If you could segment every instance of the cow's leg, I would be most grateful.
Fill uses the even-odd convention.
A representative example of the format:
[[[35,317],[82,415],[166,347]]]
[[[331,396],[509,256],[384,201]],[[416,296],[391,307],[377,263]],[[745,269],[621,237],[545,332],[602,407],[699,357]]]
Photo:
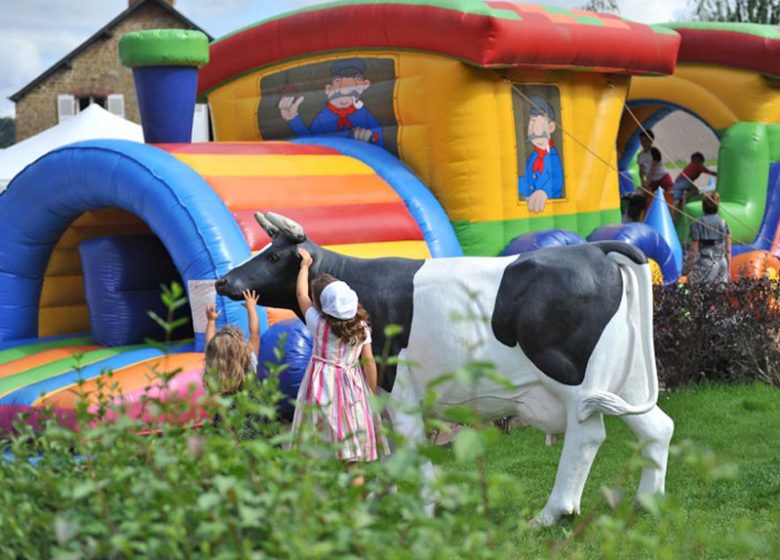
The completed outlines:
[[[665,490],[665,482],[670,442],[674,431],[674,423],[659,407],[655,406],[649,412],[639,415],[629,415],[621,417],[641,442],[645,444],[642,450],[642,455],[656,465],[655,467],[647,467],[643,469],[637,495],[652,494],[663,494]]]
[[[567,423],[562,452],[553,489],[546,505],[537,518],[537,522],[543,525],[554,525],[562,515],[579,513],[581,498],[588,475],[597,452],[606,435],[602,414],[594,414],[582,422],[577,421],[576,406],[568,406]]]
[[[424,444],[426,440],[424,424],[420,410],[420,399],[413,385],[409,366],[403,363],[403,358],[399,356],[399,363],[387,410],[393,429],[403,436],[409,444],[415,447]],[[431,461],[426,461],[421,465],[422,489],[422,496],[426,505],[426,512],[432,516],[435,506],[435,500],[432,488],[435,472]]]

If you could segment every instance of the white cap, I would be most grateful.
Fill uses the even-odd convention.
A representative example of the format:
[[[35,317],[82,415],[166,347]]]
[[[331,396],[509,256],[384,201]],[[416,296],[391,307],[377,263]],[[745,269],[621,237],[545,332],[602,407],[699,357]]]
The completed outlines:
[[[350,288],[344,281],[336,281],[327,285],[322,291],[320,295],[320,305],[323,313],[332,317],[343,320],[350,319],[354,317],[357,313],[358,305],[358,297],[355,291]]]

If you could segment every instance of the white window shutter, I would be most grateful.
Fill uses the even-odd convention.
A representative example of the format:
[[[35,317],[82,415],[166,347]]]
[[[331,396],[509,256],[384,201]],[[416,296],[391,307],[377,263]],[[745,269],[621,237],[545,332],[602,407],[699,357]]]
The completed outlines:
[[[199,103],[195,105],[195,109],[193,117],[193,124],[191,141],[194,143],[209,141],[209,109],[207,104],[201,104]]]
[[[75,96],[68,94],[57,94],[57,106],[58,122],[62,122],[75,116],[76,112],[76,105]]]
[[[125,115],[125,111],[124,94],[110,94],[107,98],[107,108],[109,112],[124,119]]]

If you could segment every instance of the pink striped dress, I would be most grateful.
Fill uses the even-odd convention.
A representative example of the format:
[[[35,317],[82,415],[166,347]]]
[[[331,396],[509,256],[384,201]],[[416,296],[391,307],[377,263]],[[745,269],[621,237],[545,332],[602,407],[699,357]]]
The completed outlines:
[[[371,344],[370,331],[366,326],[367,340],[356,346],[343,341],[332,332],[326,321],[313,306],[306,313],[306,323],[313,336],[312,356],[298,393],[292,431],[299,432],[305,422],[313,425],[325,440],[338,444],[338,457],[345,461],[374,461],[387,453],[388,445],[381,431],[379,416],[372,412],[369,401],[370,393],[359,362],[363,344]]]

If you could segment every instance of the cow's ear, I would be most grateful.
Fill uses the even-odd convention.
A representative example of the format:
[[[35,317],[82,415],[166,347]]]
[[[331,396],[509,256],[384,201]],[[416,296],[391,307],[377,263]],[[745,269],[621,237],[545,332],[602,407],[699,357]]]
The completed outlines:
[[[255,212],[254,216],[256,220],[262,229],[272,238],[279,233],[279,229],[270,222],[263,214],[259,212]]]
[[[279,231],[295,243],[301,243],[306,240],[306,237],[302,226],[301,226],[296,222],[288,218],[272,212],[267,212],[265,216],[271,224],[279,229]]]

